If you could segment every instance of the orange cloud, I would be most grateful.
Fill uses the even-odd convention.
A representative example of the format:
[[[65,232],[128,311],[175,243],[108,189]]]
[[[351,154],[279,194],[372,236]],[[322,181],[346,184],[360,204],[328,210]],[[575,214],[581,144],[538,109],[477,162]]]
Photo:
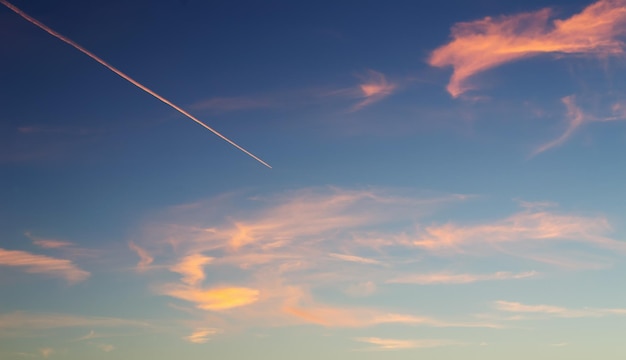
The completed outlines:
[[[250,305],[258,300],[259,294],[259,290],[243,287],[219,287],[207,289],[202,289],[188,286],[173,284],[162,286],[161,292],[166,295],[190,302],[195,303],[197,308],[204,310],[219,311]]]
[[[184,276],[183,277],[182,281],[187,284],[192,286],[196,285],[200,283],[204,280],[205,276],[203,267],[214,259],[200,254],[193,254],[184,258],[181,262],[174,266],[170,268],[171,271],[176,272]]]
[[[29,273],[44,274],[65,278],[68,282],[73,283],[83,281],[89,277],[90,273],[79,268],[69,260],[55,258],[43,255],[38,255],[23,251],[15,250],[6,250],[0,248],[0,266],[16,267]]]
[[[534,12],[494,18],[490,17],[475,21],[456,24],[452,29],[452,39],[449,43],[434,50],[428,61],[430,65],[438,67],[453,66],[453,73],[446,90],[455,98],[473,87],[468,80],[474,75],[509,62],[543,54],[585,54],[604,57],[612,55],[620,55],[624,53],[624,43],[617,38],[626,33],[626,0],[601,0],[588,6],[581,12],[563,20],[552,20],[552,10],[546,9]]]
[[[533,270],[528,272],[517,273],[505,272],[498,272],[491,274],[465,274],[441,273],[419,274],[403,276],[388,281],[388,283],[394,283],[417,284],[423,285],[440,284],[467,284],[482,281],[504,280],[521,279],[537,276],[539,274]]]
[[[198,344],[202,344],[208,342],[211,336],[219,333],[220,331],[219,329],[211,328],[198,328],[193,333],[186,337],[184,339],[192,343]]]

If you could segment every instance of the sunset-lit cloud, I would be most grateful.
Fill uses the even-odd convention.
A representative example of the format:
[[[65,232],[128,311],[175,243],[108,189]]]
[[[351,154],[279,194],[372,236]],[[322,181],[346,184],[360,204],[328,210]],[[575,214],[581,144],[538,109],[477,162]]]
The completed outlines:
[[[47,347],[48,348],[43,348],[39,350],[42,357],[47,359],[48,358],[53,354],[55,353],[55,350],[53,348]]]
[[[146,269],[147,267],[153,263],[154,259],[146,250],[138,246],[133,242],[129,242],[129,248],[135,252],[136,252],[140,259],[136,266],[137,270],[142,271]]]
[[[576,97],[572,95],[561,99],[567,110],[566,117],[566,127],[562,134],[556,138],[536,148],[531,155],[534,156],[553,148],[561,145],[567,141],[578,129],[587,123],[596,122],[619,121],[626,120],[626,114],[623,104],[618,102],[613,104],[611,108],[612,112],[611,116],[600,117],[589,114],[582,110],[576,102]]]
[[[424,285],[441,284],[467,284],[482,281],[507,280],[521,279],[533,277],[537,276],[539,274],[533,270],[528,272],[517,273],[505,272],[498,272],[491,274],[475,274],[441,273],[417,274],[404,276],[389,280],[388,283],[399,283]]]
[[[87,279],[91,273],[81,269],[70,260],[54,258],[44,255],[33,254],[25,251],[0,249],[0,266],[12,267],[28,273],[41,274],[64,278],[70,283],[76,283]]]
[[[384,74],[373,70],[368,70],[366,74],[362,76],[362,82],[359,86],[362,93],[363,100],[361,101],[352,108],[352,111],[357,111],[367,106],[379,101],[392,94],[397,89],[397,85],[388,81]]]
[[[181,274],[183,277],[182,281],[187,284],[192,286],[197,285],[203,281],[205,277],[203,266],[212,262],[213,258],[204,256],[200,254],[194,254],[184,257],[182,261],[175,265],[170,268],[171,271]]]
[[[626,33],[626,0],[601,0],[590,5],[579,13],[565,19],[554,19],[552,9],[545,9],[534,12],[498,17],[486,17],[480,20],[455,24],[451,32],[452,41],[433,51],[428,60],[430,65],[438,67],[452,66],[454,72],[446,89],[454,98],[475,87],[468,82],[472,76],[506,63],[543,54],[568,55],[587,55],[601,57],[624,54],[624,43],[618,38]]]
[[[356,341],[367,343],[376,346],[374,347],[363,350],[401,350],[405,349],[428,348],[459,345],[460,343],[449,340],[431,339],[408,340],[371,337],[365,337],[363,338],[355,338]]]
[[[312,105],[339,104],[351,101],[360,100],[349,109],[351,113],[362,109],[391,95],[399,89],[399,85],[389,80],[385,74],[369,69],[355,75],[359,82],[355,85],[345,86],[330,86],[315,88],[303,88],[252,95],[227,97],[219,96],[193,103],[192,107],[199,110],[208,110],[219,113],[226,112],[275,109],[293,109]]]
[[[522,209],[505,218],[478,221],[468,225],[452,221],[440,223],[423,219],[452,206],[472,206],[467,200],[474,198],[464,195],[418,196],[388,189],[306,188],[262,196],[220,198],[219,202],[209,201],[175,207],[159,221],[149,223],[142,246],[151,252],[168,255],[159,260],[167,266],[156,264],[154,268],[167,269],[182,276],[179,281],[157,284],[152,288],[156,293],[187,302],[193,307],[183,310],[216,317],[228,324],[244,327],[310,324],[331,328],[357,328],[391,324],[407,326],[500,328],[499,322],[484,322],[461,316],[452,319],[367,305],[369,299],[386,296],[401,284],[430,285],[440,284],[469,286],[473,283],[491,281],[518,281],[540,276],[538,271],[504,269],[495,272],[455,271],[440,267],[435,272],[425,264],[451,254],[450,260],[486,257],[516,256],[529,265],[537,262],[558,266],[568,262],[573,269],[580,269],[579,264],[602,259],[580,257],[574,252],[553,252],[559,244],[574,243],[611,251],[621,251],[624,244],[607,236],[613,229],[603,216],[585,216],[559,211],[558,204],[547,202],[519,202]],[[342,303],[321,301],[317,293],[334,293]],[[239,204],[248,203],[244,211],[231,211],[229,201]],[[359,306],[348,306],[344,303],[357,298],[364,302]],[[220,273],[219,280],[209,277],[209,273]]]
[[[563,307],[548,305],[530,305],[517,302],[501,301],[495,301],[495,307],[501,311],[523,314],[540,315],[551,317],[570,318],[595,317],[601,317],[613,315],[620,316],[626,316],[626,308],[594,308],[572,309]]]
[[[48,249],[53,249],[67,247],[74,245],[70,242],[62,240],[42,238],[33,235],[29,232],[25,232],[24,235],[32,240],[34,244],[40,247]]]
[[[529,247],[552,242],[561,242],[565,241],[583,243],[613,251],[626,251],[626,243],[612,239],[606,235],[612,230],[608,221],[602,217],[587,217],[576,215],[561,214],[555,212],[527,210],[513,215],[501,220],[481,225],[459,226],[451,223],[443,225],[435,225],[426,227],[421,237],[413,242],[415,246],[434,251],[452,251],[459,252],[487,246],[503,246],[509,244],[522,243]]]
[[[184,339],[192,343],[198,344],[202,344],[208,342],[212,336],[219,333],[219,329],[211,328],[197,328],[193,333],[186,337]]]
[[[172,285],[163,286],[161,290],[162,293],[169,296],[194,303],[197,308],[204,310],[218,311],[245,306],[256,302],[259,296],[259,290],[243,287],[219,287],[206,289],[198,288],[182,285]]]
[[[67,314],[43,313],[19,312],[0,313],[0,335],[7,335],[14,336],[31,334],[32,332],[54,330],[52,329],[73,328],[138,328],[147,329],[153,327],[150,323],[136,320],[108,317],[86,316]]]
[[[382,324],[397,324],[417,326],[442,327],[499,328],[498,324],[489,322],[455,321],[448,321],[426,316],[418,316],[407,314],[386,312],[382,310],[363,308],[356,308],[327,306],[316,304],[312,306],[285,306],[284,311],[306,323],[314,324],[326,327],[339,327],[352,328],[369,327]]]
[[[381,264],[381,262],[377,260],[358,256],[352,255],[343,254],[331,253],[329,256],[337,259],[349,262],[352,262],[366,264]]]

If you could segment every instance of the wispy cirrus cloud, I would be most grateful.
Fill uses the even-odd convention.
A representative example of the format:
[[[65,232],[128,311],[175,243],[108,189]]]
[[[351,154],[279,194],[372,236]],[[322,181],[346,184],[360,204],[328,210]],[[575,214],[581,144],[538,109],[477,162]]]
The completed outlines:
[[[622,121],[626,120],[626,108],[623,103],[617,102],[611,106],[612,114],[609,116],[601,117],[595,116],[585,112],[581,108],[576,102],[576,97],[573,95],[560,99],[567,109],[566,118],[567,122],[566,127],[562,134],[556,138],[536,148],[531,154],[532,157],[548,150],[561,145],[567,141],[578,129],[588,123],[597,122],[618,121]]]
[[[469,224],[425,220],[447,207],[466,203],[473,196],[453,194],[430,196],[412,194],[400,190],[371,188],[349,189],[328,187],[295,190],[261,197],[236,195],[220,197],[218,201],[197,202],[189,206],[179,206],[146,226],[145,236],[137,237],[147,252],[165,254],[154,267],[158,271],[168,271],[180,275],[180,280],[153,285],[154,292],[192,304],[185,311],[208,317],[221,328],[310,324],[326,327],[355,328],[391,324],[407,326],[500,328],[498,322],[475,321],[473,317],[448,319],[401,308],[384,308],[367,296],[376,292],[378,297],[389,296],[400,283],[419,285],[449,284],[471,284],[483,281],[515,281],[537,277],[538,272],[495,269],[491,272],[451,271],[446,265],[461,259],[464,268],[470,266],[472,259],[491,257],[500,264],[498,257],[515,256],[527,264],[548,263],[549,251],[558,250],[560,245],[575,243],[586,247],[616,252],[625,246],[607,235],[612,231],[609,222],[601,216],[592,217],[560,212],[557,203],[522,203],[522,209],[508,217]],[[319,299],[321,293],[343,300],[337,302]],[[559,251],[565,262],[573,253]],[[349,306],[355,297],[360,297],[358,306]],[[437,272],[429,266],[438,262]],[[219,280],[208,274],[220,274]],[[204,324],[194,324],[199,329]]]
[[[153,263],[154,259],[146,250],[138,246],[133,242],[129,242],[129,248],[135,252],[139,257],[140,259],[135,268],[139,271],[143,271],[145,270]]]
[[[369,69],[366,74],[361,77],[362,82],[359,86],[362,93],[363,100],[353,106],[352,111],[357,111],[363,108],[381,100],[391,95],[398,87],[397,85],[387,80],[384,74]]]
[[[355,341],[366,343],[373,345],[375,347],[363,349],[362,350],[378,351],[387,350],[399,350],[410,349],[429,348],[449,346],[459,346],[461,343],[450,340],[438,339],[422,339],[414,340],[396,339],[372,337],[362,337],[360,338],[354,338]]]
[[[463,274],[443,272],[443,273],[416,274],[412,275],[408,275],[388,280],[388,283],[393,283],[416,284],[422,285],[445,284],[466,284],[484,281],[509,280],[530,278],[538,275],[538,273],[534,271],[530,271],[519,273],[503,272],[498,272],[490,274],[475,274],[467,273]]]
[[[221,330],[214,328],[198,328],[190,335],[185,337],[184,339],[192,343],[198,344],[202,344],[208,342],[212,336],[218,334]]]
[[[169,268],[172,272],[180,273],[183,276],[182,281],[188,285],[193,286],[197,285],[203,281],[205,277],[203,267],[211,262],[213,258],[198,254],[193,254],[183,258],[179,263]]]
[[[536,315],[540,315],[549,317],[572,318],[592,317],[619,316],[626,316],[626,308],[594,308],[572,309],[558,306],[548,305],[530,305],[517,302],[501,301],[495,301],[495,307],[500,311],[523,314]]]
[[[338,103],[358,100],[358,103],[350,107],[350,112],[358,111],[391,95],[399,89],[398,84],[389,80],[385,74],[369,69],[356,75],[359,80],[358,84],[344,87],[332,86],[317,88],[308,88],[254,95],[227,97],[220,96],[197,102],[191,105],[194,109],[203,110],[209,110],[220,113],[225,112],[270,109],[281,109],[299,107],[310,105],[338,102]]]
[[[626,33],[626,0],[600,0],[588,6],[579,13],[565,19],[553,19],[553,10],[545,9],[539,11],[508,16],[490,17],[475,21],[459,23],[452,28],[452,41],[434,50],[427,61],[430,65],[438,67],[452,66],[453,73],[446,90],[455,98],[474,87],[468,82],[472,76],[506,63],[543,54],[574,55],[584,55],[602,57],[624,54],[624,44],[619,38]]]
[[[0,266],[12,267],[28,273],[39,274],[43,274],[63,278],[70,283],[75,283],[86,280],[90,275],[90,273],[81,269],[70,260],[56,258],[44,255],[33,254],[25,251],[17,250],[8,250],[0,248]]]
[[[585,243],[597,247],[620,252],[626,251],[626,243],[612,239],[606,235],[611,231],[611,227],[607,219],[600,217],[588,217],[577,215],[563,214],[542,210],[529,209],[512,215],[504,219],[479,225],[462,226],[451,224],[427,226],[421,236],[412,242],[415,246],[434,251],[443,251],[462,252],[489,247],[496,248],[508,245],[522,243],[529,247],[548,243],[569,242]]]
[[[136,320],[107,317],[84,316],[68,314],[48,313],[19,312],[0,313],[0,335],[5,336],[20,336],[32,334],[39,331],[47,331],[55,329],[70,328],[139,328],[147,329],[153,327],[150,323]]]
[[[55,353],[55,350],[53,348],[47,347],[45,348],[41,348],[39,351],[42,357],[47,359],[48,358]]]
[[[44,238],[32,235],[30,232],[25,232],[24,235],[32,240],[34,244],[40,247],[47,249],[52,249],[68,247],[75,245],[72,243],[67,241],[61,240]]]

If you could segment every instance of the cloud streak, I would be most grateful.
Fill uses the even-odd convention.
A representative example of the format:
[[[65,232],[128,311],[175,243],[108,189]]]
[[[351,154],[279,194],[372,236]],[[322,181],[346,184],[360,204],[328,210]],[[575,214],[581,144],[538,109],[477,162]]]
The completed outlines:
[[[129,242],[129,248],[134,251],[136,252],[140,259],[136,267],[138,271],[143,271],[145,270],[153,263],[154,259],[146,250],[138,246],[133,242],[131,242],[133,241]]]
[[[362,94],[363,100],[353,106],[352,111],[357,111],[363,108],[381,100],[389,96],[397,89],[397,85],[388,81],[384,74],[373,70],[368,70],[366,74],[361,77],[362,83],[358,86]]]
[[[32,240],[34,244],[40,247],[47,249],[54,249],[68,247],[75,245],[70,242],[60,240],[52,239],[47,239],[39,237],[33,235],[29,232],[26,232],[24,235]]]
[[[415,284],[423,285],[446,284],[466,284],[484,281],[509,280],[523,279],[537,276],[539,274],[533,270],[528,272],[517,273],[505,272],[498,272],[491,274],[469,274],[441,273],[419,274],[405,276],[396,278],[388,281],[388,283]]]
[[[219,329],[211,328],[197,328],[193,333],[186,337],[184,339],[192,343],[197,344],[201,344],[205,343],[209,341],[211,336],[219,333],[220,331]]]
[[[543,54],[576,55],[587,55],[601,57],[624,54],[624,44],[618,37],[626,33],[626,0],[601,0],[588,6],[581,12],[565,19],[552,19],[554,13],[549,9],[495,18],[491,17],[469,22],[458,23],[452,29],[451,42],[434,50],[427,61],[431,66],[442,67],[451,66],[454,70],[446,90],[455,98],[474,87],[468,81],[474,75],[510,62]]]
[[[572,242],[584,243],[609,250],[622,252],[626,251],[626,243],[609,238],[605,234],[611,230],[611,226],[605,218],[599,217],[588,217],[533,210],[533,209],[517,213],[505,219],[482,225],[464,226],[458,226],[453,224],[437,225],[426,227],[420,237],[412,243],[416,246],[433,251],[445,251],[462,252],[466,250],[479,249],[486,246],[501,247],[506,245],[521,244],[529,247],[542,245],[547,243]]]
[[[568,318],[603,317],[613,315],[622,316],[626,316],[626,309],[618,308],[593,308],[573,309],[550,305],[530,305],[517,302],[501,301],[496,301],[495,304],[496,308],[501,311],[523,314],[540,315],[551,317]]]
[[[12,267],[20,269],[28,273],[40,274],[44,274],[63,278],[71,283],[75,283],[86,280],[90,275],[90,273],[77,267],[74,263],[69,260],[55,258],[43,255],[39,255],[19,250],[7,250],[0,248],[0,266]]]
[[[40,331],[64,328],[98,328],[102,327],[111,328],[124,328],[128,327],[139,328],[148,328],[153,326],[146,322],[127,319],[104,317],[85,316],[65,314],[43,313],[19,312],[13,312],[9,313],[0,313],[0,333],[18,334],[24,332]]]
[[[448,346],[455,346],[460,344],[451,340],[433,339],[407,340],[401,339],[395,339],[371,337],[363,337],[361,338],[354,338],[355,341],[367,343],[375,346],[375,347],[363,350],[381,351],[388,350],[402,350],[407,349],[430,348]]]
[[[599,117],[591,115],[583,111],[580,106],[577,105],[575,96],[571,95],[561,99],[562,103],[566,106],[567,111],[566,115],[567,121],[567,125],[565,131],[558,137],[538,147],[532,152],[531,156],[535,156],[548,150],[563,144],[581,127],[588,123],[596,122],[621,121],[626,120],[626,112],[623,104],[618,102],[612,105],[611,109],[613,113],[611,116],[603,117]]]
[[[76,49],[102,65],[125,80],[164,103],[211,132],[252,158],[271,169],[271,166],[259,158],[220,133],[178,106],[153,91],[116,68],[78,44],[27,14],[6,0],[0,0],[0,4],[4,5],[17,14],[29,22]]]

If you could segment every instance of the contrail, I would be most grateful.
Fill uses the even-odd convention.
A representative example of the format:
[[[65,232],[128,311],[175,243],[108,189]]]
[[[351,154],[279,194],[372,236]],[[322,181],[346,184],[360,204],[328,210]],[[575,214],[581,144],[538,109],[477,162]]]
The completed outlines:
[[[116,74],[142,90],[168,105],[182,114],[213,133],[219,137],[243,152],[267,167],[272,168],[271,166],[245,149],[223,135],[198,119],[186,111],[143,85],[97,56],[70,39],[55,31],[44,24],[33,18],[12,4],[5,0],[0,0],[0,3],[12,10],[26,20],[62,41],[70,45],[104,66]]]

